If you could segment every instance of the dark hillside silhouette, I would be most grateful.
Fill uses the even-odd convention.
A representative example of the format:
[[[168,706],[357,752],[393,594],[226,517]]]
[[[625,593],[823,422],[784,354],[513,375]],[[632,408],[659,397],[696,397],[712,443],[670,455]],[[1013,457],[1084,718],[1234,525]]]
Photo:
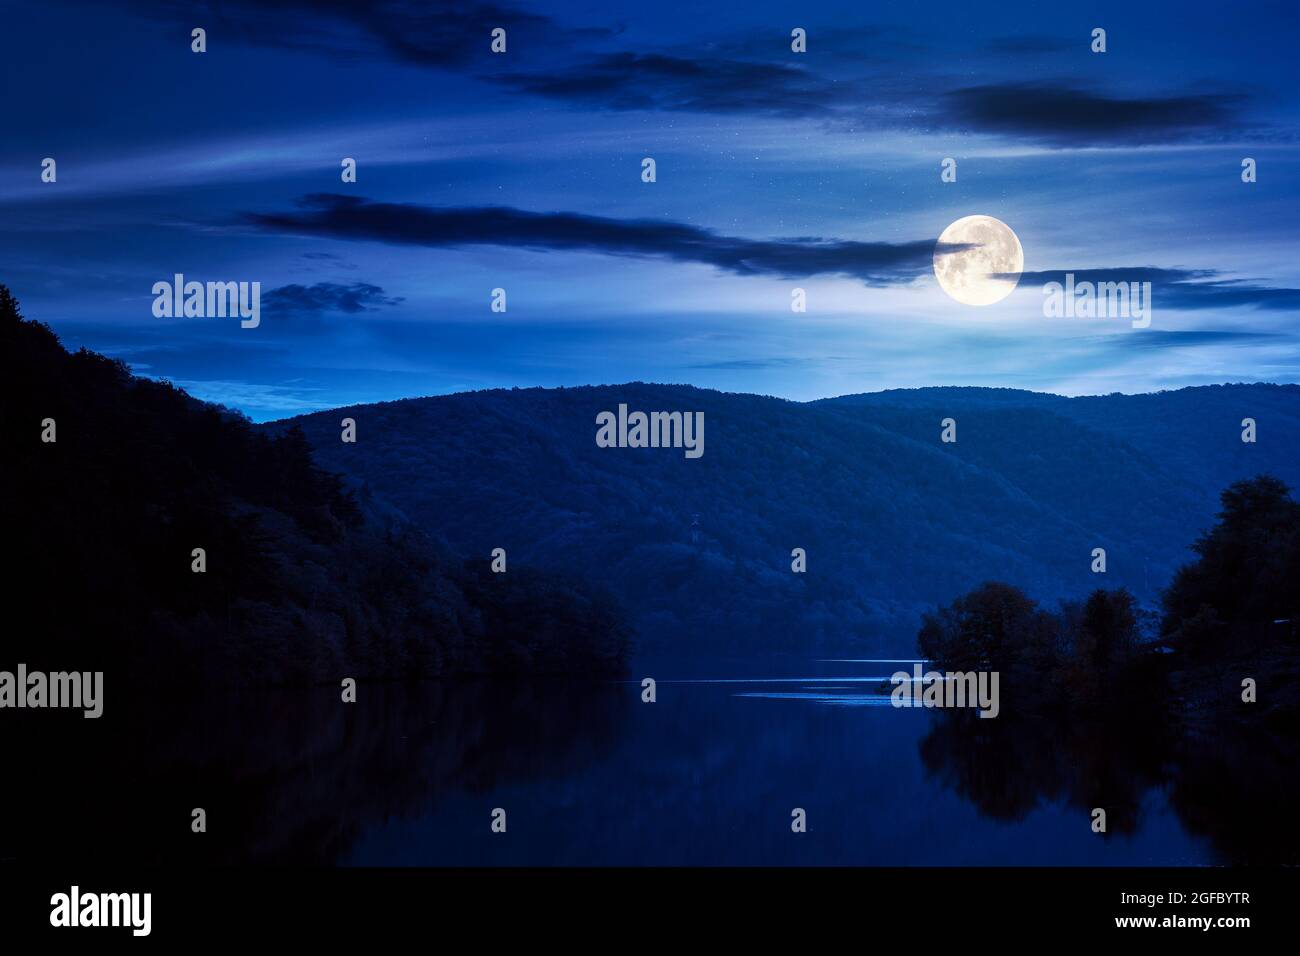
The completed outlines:
[[[472,672],[618,672],[627,653],[626,630],[609,599],[590,587],[513,564],[507,574],[490,575],[486,562],[454,556],[417,529],[368,521],[336,477],[316,466],[304,434],[293,428],[273,437],[234,412],[195,400],[172,385],[133,377],[124,364],[85,350],[69,355],[47,325],[23,319],[13,295],[0,285],[0,379],[4,392],[0,419],[8,442],[0,482],[0,514],[13,562],[6,573],[10,607],[20,615],[8,625],[6,661],[37,669],[105,670],[118,694],[135,685],[298,683]],[[206,572],[191,570],[195,547],[206,550]],[[46,419],[53,420],[56,442],[41,440]]]

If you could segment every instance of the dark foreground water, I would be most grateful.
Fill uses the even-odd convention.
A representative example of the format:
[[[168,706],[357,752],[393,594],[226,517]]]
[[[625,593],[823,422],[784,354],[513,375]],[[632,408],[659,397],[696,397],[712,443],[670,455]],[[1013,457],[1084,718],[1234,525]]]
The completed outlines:
[[[492,764],[491,780],[451,773],[438,800],[413,817],[370,822],[340,861],[351,864],[803,864],[900,865],[923,864],[1160,864],[1208,862],[1214,857],[1204,840],[1188,835],[1158,789],[1144,795],[1135,833],[1106,839],[1091,832],[1089,812],[1048,799],[983,812],[923,760],[920,743],[932,729],[933,713],[895,709],[877,691],[876,680],[891,673],[878,664],[856,669],[853,681],[771,678],[680,683],[659,680],[657,703],[641,703],[639,682],[622,686],[611,697],[598,690],[591,701],[601,700],[566,747],[549,734],[547,717],[520,711],[514,731],[538,756],[552,748],[551,759],[521,759],[514,742],[475,752],[474,765]],[[507,810],[507,833],[492,834],[489,814],[497,807]],[[792,809],[806,810],[807,833],[791,832]],[[829,665],[809,665],[810,678],[837,670]]]
[[[1163,865],[1294,860],[1293,793],[1274,793],[1258,763],[1250,779],[1232,770],[1233,747],[1200,740],[1194,761],[1143,733],[949,717],[932,711],[894,709],[876,685],[904,663],[809,662],[788,675],[679,681],[659,673],[656,703],[642,703],[640,682],[578,682],[553,679],[440,681],[406,685],[361,685],[357,704],[342,704],[337,689],[251,694],[205,705],[185,721],[143,710],[125,736],[106,719],[75,724],[79,749],[21,751],[32,786],[6,794],[8,819],[21,821],[0,853],[9,860],[53,851],[125,861],[379,865],[833,864],[890,865],[1038,864]],[[1108,834],[1092,833],[1090,809],[1107,808]],[[190,811],[207,810],[208,833],[190,833]],[[807,811],[807,833],[791,832],[792,809]],[[506,833],[490,830],[495,808],[506,810]]]

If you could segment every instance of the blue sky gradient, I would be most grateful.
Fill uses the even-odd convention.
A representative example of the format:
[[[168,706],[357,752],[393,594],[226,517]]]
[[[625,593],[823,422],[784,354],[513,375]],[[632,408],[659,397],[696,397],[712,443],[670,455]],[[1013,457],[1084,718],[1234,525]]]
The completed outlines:
[[[734,4],[702,15],[697,3],[345,3],[340,0],[243,0],[231,3],[4,4],[5,135],[0,140],[0,279],[72,346],[87,345],[262,420],[338,405],[490,387],[664,381],[808,399],[898,386],[999,385],[1084,395],[1229,381],[1300,382],[1299,161],[1293,51],[1300,21],[1295,3],[1005,4]],[[973,213],[999,217],[1018,233],[1027,273],[1009,299],[985,308],[962,306],[941,292],[928,265],[934,241],[950,222]],[[1044,318],[1041,285],[1063,271],[1153,280],[1154,321],[1146,330],[1117,319]],[[261,281],[263,320],[256,330],[227,319],[155,319],[151,286],[180,272],[189,279]],[[791,28],[808,30],[808,53],[790,52]],[[190,29],[207,29],[208,53],[190,52]],[[340,182],[341,158],[357,158],[358,182]],[[492,55],[489,32],[508,30],[508,53]],[[1108,53],[1090,53],[1090,31],[1107,29]],[[790,312],[790,289],[807,289],[808,312]],[[1244,156],[1258,160],[1258,183],[1240,182]],[[58,160],[58,183],[41,183],[40,161]],[[940,182],[941,159],[958,160],[958,182]],[[508,313],[489,311],[494,287],[507,289]],[[658,182],[641,182],[642,157],[656,158]]]

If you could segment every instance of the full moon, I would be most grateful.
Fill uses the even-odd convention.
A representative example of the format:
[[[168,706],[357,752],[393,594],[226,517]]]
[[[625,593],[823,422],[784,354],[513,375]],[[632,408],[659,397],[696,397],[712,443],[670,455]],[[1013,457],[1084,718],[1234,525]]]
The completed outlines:
[[[1022,247],[1017,236],[1006,224],[995,218],[983,215],[974,215],[959,219],[947,227],[939,238],[939,245],[964,244],[972,247],[961,251],[940,252],[937,245],[933,260],[933,268],[940,287],[953,299],[967,305],[982,306],[994,304],[1005,298],[1017,285],[1024,263]]]

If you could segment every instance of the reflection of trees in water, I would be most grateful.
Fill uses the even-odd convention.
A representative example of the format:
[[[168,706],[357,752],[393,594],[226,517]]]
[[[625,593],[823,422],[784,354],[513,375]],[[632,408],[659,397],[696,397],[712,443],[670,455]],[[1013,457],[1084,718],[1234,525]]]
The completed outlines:
[[[1170,801],[1189,831],[1209,838],[1225,862],[1234,863],[1295,865],[1300,862],[1300,821],[1296,814],[1296,801],[1300,791],[1300,707],[1294,702],[1300,698],[1300,670],[1293,651],[1254,662],[1252,667],[1212,665],[1224,689],[1220,700],[1238,702],[1240,673],[1260,673],[1267,696],[1255,704],[1234,703],[1211,709],[1189,728],[1179,746],[1176,775]]]
[[[1189,832],[1207,838],[1224,864],[1296,863],[1300,858],[1300,826],[1293,811],[1299,774],[1294,734],[1281,735],[1260,723],[1224,726],[1194,735],[1172,728],[1168,719],[1153,711],[1138,714],[1130,710],[1069,719],[1062,715],[981,719],[968,712],[942,713],[918,747],[928,774],[970,802],[986,817],[1003,821],[1020,821],[1041,804],[1061,803],[1080,810],[1080,827],[1088,825],[1088,814],[1093,807],[1106,808],[1108,835],[1136,833],[1141,826],[1140,807],[1148,788],[1167,786],[1171,805]]]
[[[1041,804],[1064,802],[1084,810],[1082,821],[1093,807],[1106,808],[1108,833],[1133,833],[1138,829],[1140,804],[1145,790],[1162,782],[1163,745],[1157,724],[1142,722],[1120,726],[1101,717],[1068,721],[1047,717],[982,719],[965,712],[941,715],[920,745],[921,760],[930,774],[975,805],[984,816],[1003,821],[1020,821]]]
[[[1063,801],[1072,807],[1105,807],[1110,832],[1134,832],[1143,791],[1154,785],[1167,785],[1170,802],[1188,831],[1206,837],[1226,863],[1300,863],[1300,825],[1294,817],[1294,797],[1300,787],[1300,656],[1295,622],[1300,619],[1300,506],[1279,479],[1263,474],[1224,489],[1217,523],[1192,545],[1198,559],[1180,568],[1163,596],[1158,643],[1139,639],[1139,612],[1130,593],[1097,590],[1082,604],[1065,604],[1058,614],[1044,613],[1016,587],[991,581],[926,617],[917,641],[923,656],[948,669],[984,668],[1003,672],[1005,706],[1002,719],[983,722],[963,714],[942,716],[920,750],[927,767],[989,816],[1018,819],[1043,800]],[[1258,678],[1259,699],[1242,700],[1242,677]]]
[[[27,712],[4,749],[23,769],[24,788],[0,788],[0,811],[12,830],[0,845],[0,857],[34,860],[231,863],[254,862],[330,864],[338,860],[365,826],[390,818],[421,816],[449,792],[486,792],[502,784],[571,776],[609,755],[631,704],[617,685],[546,680],[483,680],[361,686],[356,704],[341,704],[337,688],[252,694],[217,704],[177,703],[109,721],[60,720],[63,714]],[[191,834],[190,811],[197,806],[208,811],[208,833]]]

